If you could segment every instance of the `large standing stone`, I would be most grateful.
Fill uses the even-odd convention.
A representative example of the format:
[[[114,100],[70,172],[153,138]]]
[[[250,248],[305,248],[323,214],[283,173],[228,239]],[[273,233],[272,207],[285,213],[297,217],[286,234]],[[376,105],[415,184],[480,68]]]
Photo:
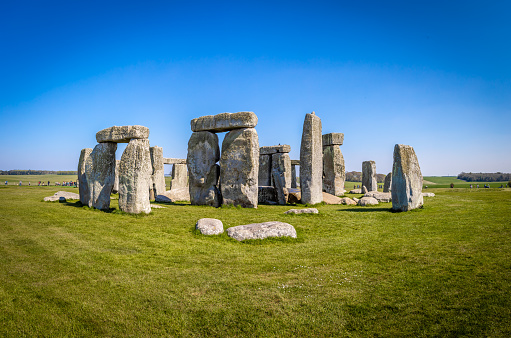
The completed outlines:
[[[145,139],[131,139],[122,155],[119,170],[119,208],[124,212],[136,214],[144,212],[148,214],[151,210],[148,187],[150,186],[152,169],[150,152],[149,147],[149,140]]]
[[[250,207],[257,208],[258,202],[258,181],[259,159],[259,145],[257,131],[253,128],[245,128],[231,131],[227,133],[222,144],[221,165],[221,170],[220,179],[223,204],[241,205],[243,207]]]
[[[272,179],[271,178],[271,172],[272,168],[271,159],[271,155],[261,154],[260,153],[259,160],[258,182],[258,186],[271,186]]]
[[[323,170],[324,174],[323,181],[323,187],[324,191],[330,194],[337,196],[343,195],[345,191],[344,187],[345,177],[345,165],[344,158],[340,149],[339,145],[328,145],[323,147]]]
[[[132,126],[115,126],[101,130],[96,135],[96,139],[98,143],[107,142],[124,143],[128,143],[132,139],[147,139],[149,136],[149,128],[143,126],[137,125]]]
[[[423,180],[418,160],[413,147],[406,145],[396,144],[394,148],[391,192],[392,194],[392,209],[395,211],[408,211],[416,208],[420,208],[423,204],[422,186]]]
[[[362,186],[365,186],[369,192],[372,191],[377,191],[376,169],[376,165],[374,161],[364,161],[362,164]]]
[[[164,169],[163,156],[163,151],[161,147],[155,146],[150,148],[150,152],[152,168],[152,174],[151,178],[153,191],[155,196],[165,193],[166,190],[165,185]]]
[[[297,188],[296,171],[296,165],[291,164],[291,188]]]
[[[92,161],[91,154],[93,150],[90,148],[86,148],[81,150],[78,166],[78,177],[80,201],[83,205],[92,206],[91,202],[91,195],[90,186],[92,186]]]
[[[274,184],[278,204],[284,205],[287,203],[289,194],[287,189],[284,184],[285,182],[284,174],[276,169],[272,169],[272,177]]]
[[[174,164],[172,168],[172,173],[171,190],[179,189],[184,188],[188,188],[188,180],[187,165],[185,164]]]
[[[281,174],[282,182],[284,188],[291,188],[292,178],[291,165],[291,161],[288,153],[276,153],[271,155],[272,171],[276,171]]]
[[[112,189],[112,193],[117,194],[119,190],[119,168],[120,160],[116,160],[115,175],[114,185]]]
[[[219,165],[215,163],[220,159],[220,152],[217,134],[206,131],[201,131],[192,133],[188,145],[187,163],[189,176],[189,186],[190,200],[192,205],[210,205],[216,207],[220,206],[222,198],[218,186],[220,171]]]
[[[323,198],[322,191],[323,160],[322,151],[322,128],[320,119],[314,112],[310,114],[306,114],[303,127],[300,155],[300,179],[301,197],[302,203],[316,204],[322,202]]]
[[[191,120],[191,128],[193,132],[205,131],[216,132],[223,132],[236,129],[253,128],[257,125],[258,119],[255,113],[251,112],[240,112],[236,113],[224,113],[216,115],[203,116]]]
[[[110,207],[110,194],[111,194],[115,179],[115,167],[116,165],[115,154],[117,147],[117,143],[109,142],[97,144],[91,154],[92,161],[93,175],[92,203],[92,207],[102,210],[108,210]]]
[[[392,180],[392,173],[388,173],[385,178],[384,181],[383,192],[389,192],[391,188]]]

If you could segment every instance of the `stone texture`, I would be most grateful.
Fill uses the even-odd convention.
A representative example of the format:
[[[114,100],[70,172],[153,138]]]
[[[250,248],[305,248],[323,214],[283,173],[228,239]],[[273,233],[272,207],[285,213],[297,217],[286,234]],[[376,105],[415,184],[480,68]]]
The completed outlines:
[[[388,173],[386,176],[384,181],[383,192],[389,192],[391,188],[392,180],[392,173]]]
[[[170,158],[163,158],[163,163],[166,164],[187,164],[187,160],[186,159]]]
[[[150,205],[151,209],[158,209],[167,208],[165,207],[160,205],[152,204]]]
[[[348,197],[343,197],[345,198],[341,198],[341,203],[339,204],[350,205],[355,205],[358,203],[356,202],[352,199]]]
[[[91,148],[86,148],[81,150],[78,166],[78,186],[79,190],[80,202],[84,205],[91,207],[92,205],[92,196],[90,188],[92,185],[92,160],[91,156],[92,150]]]
[[[318,209],[314,208],[307,208],[303,209],[291,209],[283,213],[288,214],[317,214],[319,213]]]
[[[119,189],[119,168],[120,160],[116,160],[115,175],[114,186],[113,184],[112,193],[114,194],[118,193]]]
[[[297,188],[297,180],[296,169],[296,165],[291,164],[291,188]]]
[[[220,234],[224,232],[223,225],[223,224],[220,220],[211,218],[202,218],[197,221],[196,225],[196,229],[200,231],[202,235],[216,235]]]
[[[382,202],[386,203],[391,202],[392,199],[391,194],[390,192],[384,192],[372,191],[374,192],[369,192],[364,195],[364,197],[374,197],[378,202]]]
[[[98,143],[108,142],[121,143],[128,143],[132,139],[147,139],[149,136],[149,128],[143,126],[137,125],[132,126],[115,126],[101,130],[96,135],[96,139]]]
[[[237,113],[223,113],[216,115],[203,116],[191,120],[191,128],[193,132],[205,131],[216,132],[221,132],[230,131],[236,129],[253,128],[257,125],[258,119],[255,113],[251,112],[239,112]]]
[[[227,229],[228,236],[237,240],[242,241],[248,239],[264,239],[270,237],[290,237],[295,238],[297,237],[295,228],[291,225],[287,223],[275,221],[269,221],[271,222],[256,223],[232,227]]]
[[[377,191],[376,169],[376,165],[374,161],[364,161],[362,164],[362,186],[366,187],[368,191]]]
[[[354,201],[358,204],[359,200],[359,199],[354,197],[353,200]]]
[[[121,161],[119,167],[119,207],[122,211],[133,214],[144,213],[150,213],[151,210],[148,187],[150,186],[152,169],[150,152],[149,147],[149,140],[145,139],[131,139],[121,157]]]
[[[328,193],[333,195],[338,196],[344,195],[345,191],[344,187],[345,179],[345,165],[344,158],[340,149],[339,145],[330,145],[326,146],[323,146],[323,190]]]
[[[322,135],[322,142],[323,146],[340,145],[344,144],[343,143],[344,135],[343,133],[328,133],[330,134],[326,134]]]
[[[288,203],[295,204],[301,203],[301,192],[300,190],[295,188],[290,188],[292,189],[288,189],[288,195],[289,193],[288,199]]]
[[[288,153],[292,150],[291,149],[290,145],[278,145],[274,146],[266,146],[260,147],[260,155],[271,155],[277,153]]]
[[[152,168],[152,173],[151,177],[152,185],[154,196],[164,193],[166,191],[165,182],[164,172],[163,153],[163,148],[156,146],[150,148],[150,152]]]
[[[272,169],[272,176],[273,180],[278,204],[283,205],[287,204],[288,198],[289,195],[288,190],[285,186],[285,181],[284,174],[276,169]]]
[[[361,193],[365,194],[369,192],[370,191],[366,188],[367,187],[363,185],[361,189]]]
[[[185,164],[174,164],[172,168],[172,173],[171,190],[186,188],[188,189],[188,178],[187,165]]]
[[[222,199],[220,191],[218,187],[220,171],[220,167],[217,163],[220,157],[220,152],[218,140],[218,136],[213,133],[205,131],[192,133],[188,145],[188,149],[187,162],[189,178],[189,190],[190,200],[192,205],[208,205],[216,207],[220,207]]]
[[[277,196],[275,187],[271,186],[259,186],[258,189],[258,203],[264,203],[273,204],[277,202]]]
[[[259,158],[258,184],[258,186],[271,186],[272,184],[271,173],[272,168],[271,159],[271,155],[260,155]]]
[[[190,201],[189,187],[182,187],[184,188],[180,188],[172,189],[156,196],[155,199],[156,202],[169,202],[186,201]]]
[[[353,189],[348,192],[351,194],[360,194],[362,193],[362,189]]]
[[[54,194],[55,195],[49,196],[44,198],[44,201],[60,201],[73,200],[77,200],[81,199],[79,194],[65,191],[59,191]]]
[[[394,148],[392,178],[392,186],[391,190],[392,196],[392,209],[395,211],[407,211],[422,207],[423,203],[422,189],[423,179],[418,160],[413,147],[406,145],[396,144]]]
[[[322,202],[322,185],[323,167],[322,144],[322,128],[320,118],[313,113],[311,114],[306,114],[303,126],[300,154],[300,178],[301,198],[303,203],[315,204]]]
[[[257,131],[253,128],[245,128],[231,131],[227,133],[222,143],[221,166],[220,179],[223,204],[239,205],[243,207],[257,208],[258,200],[258,181],[259,159],[259,145]]]
[[[422,193],[422,196],[425,197],[433,197],[436,195],[433,193]]]
[[[291,188],[292,175],[291,174],[291,161],[288,153],[277,153],[272,155],[271,154],[271,159],[272,171],[276,171],[281,175],[282,183],[284,188]]]
[[[338,197],[328,193],[324,192],[323,193],[323,202],[325,202],[325,204],[340,204],[341,202],[341,198]]]
[[[375,205],[379,204],[377,199],[376,199],[373,197],[363,197],[359,200],[358,200],[357,204],[361,206]]]
[[[115,169],[116,165],[115,154],[117,147],[117,143],[109,142],[105,142],[97,144],[90,155],[92,159],[92,175],[93,179],[92,192],[92,207],[102,210],[108,210],[110,207],[110,195],[114,186],[115,176]]]

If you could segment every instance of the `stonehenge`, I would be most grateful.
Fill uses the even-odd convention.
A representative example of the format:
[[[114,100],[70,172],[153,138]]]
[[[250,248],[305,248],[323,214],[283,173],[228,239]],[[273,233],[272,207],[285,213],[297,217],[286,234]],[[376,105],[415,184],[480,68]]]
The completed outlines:
[[[257,133],[254,127],[258,124],[257,116],[252,112],[240,112],[236,113],[224,113],[216,115],[204,116],[190,120],[192,132],[188,145],[187,163],[189,175],[189,187],[191,203],[195,205],[209,205],[217,207],[223,204],[239,205],[243,207],[257,208],[258,204],[259,149],[259,142]],[[217,132],[228,132],[223,140],[221,153],[219,146]],[[220,160],[221,165],[216,163]]]
[[[375,191],[377,191],[376,169],[376,165],[374,161],[364,161],[362,164],[362,190],[364,186],[366,188],[368,192]]]
[[[323,151],[323,191],[336,196],[344,195],[345,167],[344,158],[339,146],[343,144],[344,134],[342,133],[330,133],[322,135]]]
[[[163,155],[163,148],[156,146],[150,148],[150,155],[152,167],[151,177],[150,190],[152,188],[154,196],[156,196],[165,193],[166,189],[165,184],[164,170]]]
[[[323,177],[322,135],[322,127],[320,118],[313,112],[310,114],[306,114],[303,126],[300,154],[300,179],[301,197],[302,203],[316,204],[323,201],[322,189],[323,185],[322,181]]]
[[[261,196],[259,199],[260,202],[271,202],[275,201],[281,204],[287,204],[287,189],[291,188],[292,184],[292,170],[291,161],[289,155],[291,148],[289,145],[279,145],[275,146],[264,146],[259,149],[259,179],[258,183],[259,187],[273,187],[275,191],[276,200],[270,200],[263,198],[266,196]]]
[[[394,148],[393,160],[391,193],[392,195],[392,209],[395,211],[407,211],[422,207],[423,203],[422,187],[423,179],[417,157],[413,148],[408,145],[396,144]]]
[[[392,174],[390,171],[385,177],[384,181],[383,192],[390,192],[392,181]]]

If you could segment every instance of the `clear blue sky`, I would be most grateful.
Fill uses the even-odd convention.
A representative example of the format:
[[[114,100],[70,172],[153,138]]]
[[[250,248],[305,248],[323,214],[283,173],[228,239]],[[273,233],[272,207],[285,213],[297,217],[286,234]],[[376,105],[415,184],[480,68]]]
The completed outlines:
[[[80,149],[95,147],[95,132],[113,125],[142,125],[150,127],[150,144],[163,147],[165,157],[185,158],[191,132],[189,122],[192,118],[225,112],[254,111],[259,117],[258,130],[260,145],[291,144],[293,159],[298,159],[304,115],[314,110],[322,120],[324,133],[341,132],[345,134],[343,150],[347,169],[360,171],[362,160],[375,160],[379,174],[391,171],[393,146],[397,143],[408,144],[415,148],[424,175],[455,175],[461,172],[511,172],[511,1],[117,1],[3,1],[0,7],[0,169],[76,170]],[[118,158],[124,148],[119,146]]]

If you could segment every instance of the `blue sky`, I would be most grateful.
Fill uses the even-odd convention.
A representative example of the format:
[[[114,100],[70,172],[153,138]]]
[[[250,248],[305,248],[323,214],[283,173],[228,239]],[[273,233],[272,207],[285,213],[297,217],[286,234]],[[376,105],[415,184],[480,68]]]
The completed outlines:
[[[375,160],[379,173],[391,172],[393,146],[397,143],[408,144],[415,148],[424,175],[456,175],[461,172],[511,172],[509,149],[511,142],[511,2],[507,1],[221,1],[118,1],[13,1],[0,4],[0,169],[76,170],[80,149],[95,147],[95,132],[113,125],[142,125],[150,127],[150,144],[163,147],[164,156],[185,158],[191,132],[189,123],[192,118],[225,112],[254,111],[259,119],[258,130],[260,145],[291,144],[291,158],[298,160],[304,114],[314,111],[322,119],[323,133],[340,132],[345,134],[343,150],[347,169],[360,171],[362,161]]]

